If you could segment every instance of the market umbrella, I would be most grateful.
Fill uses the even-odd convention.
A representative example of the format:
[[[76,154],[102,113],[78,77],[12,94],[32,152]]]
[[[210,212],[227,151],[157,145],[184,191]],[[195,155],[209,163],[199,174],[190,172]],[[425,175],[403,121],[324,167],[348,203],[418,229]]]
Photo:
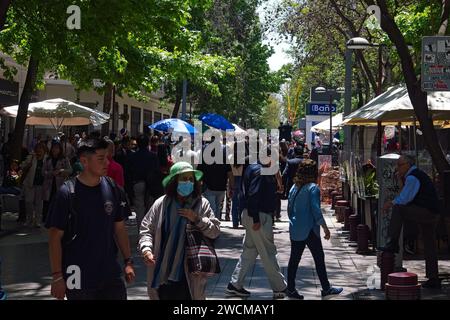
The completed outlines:
[[[188,134],[192,135],[197,133],[197,130],[193,126],[186,122],[180,119],[174,118],[170,118],[168,119],[164,119],[157,122],[149,126],[149,128],[155,130],[163,132],[174,132],[184,134]]]
[[[204,123],[211,127],[222,130],[235,130],[235,129],[232,123],[222,116],[218,114],[210,113],[204,113],[200,115],[198,119],[202,121]]]
[[[327,119],[313,126],[310,130],[311,132],[328,134],[330,130],[330,119]],[[332,117],[332,130],[335,131],[339,130],[342,124],[343,120],[343,113],[339,113]]]
[[[362,107],[348,115],[344,117],[343,125],[357,125],[376,126],[378,121],[381,121],[383,125],[395,125],[400,122],[405,125],[413,125],[416,119],[415,113],[409,97],[407,89],[404,85],[399,85],[391,87],[385,92],[375,98]],[[435,124],[441,124],[446,120],[450,120],[450,92],[433,92],[428,94],[428,104],[429,112]]]
[[[26,124],[31,125],[52,125],[57,131],[63,126],[79,126],[92,124],[96,126],[106,123],[110,118],[109,114],[84,106],[59,98],[30,103],[28,107],[28,112]],[[6,107],[0,110],[1,115],[12,117],[17,117],[18,109],[18,105]]]
[[[239,134],[240,135],[247,135],[247,132],[239,126],[236,124],[232,123],[232,124],[234,128],[236,136],[237,135]]]

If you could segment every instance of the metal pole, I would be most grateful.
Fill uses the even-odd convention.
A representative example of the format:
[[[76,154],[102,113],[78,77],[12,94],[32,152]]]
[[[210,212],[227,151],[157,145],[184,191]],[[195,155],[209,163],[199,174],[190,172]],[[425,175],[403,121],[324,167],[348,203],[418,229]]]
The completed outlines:
[[[332,155],[332,143],[333,139],[332,128],[332,110],[333,96],[333,92],[330,92],[329,100],[330,104],[329,106],[330,108],[330,131],[329,154]]]
[[[377,96],[381,94],[382,92],[382,73],[383,75],[382,68],[382,45],[379,45],[378,50],[378,75],[377,92]],[[383,134],[382,129],[382,125],[381,121],[377,121],[377,157],[381,156],[382,150],[381,146],[382,142],[382,136]]]
[[[351,113],[351,101],[352,93],[351,95],[352,85],[352,52],[350,49],[346,49],[345,54],[345,84],[344,117]],[[351,127],[347,125],[344,128],[344,150],[347,154],[349,156],[351,148]]]
[[[186,106],[187,88],[187,79],[185,79],[183,80],[182,91],[182,120],[186,120]]]
[[[381,121],[378,121],[377,124],[377,156],[380,157],[382,152],[382,148],[381,144],[382,138],[381,140],[382,130],[382,125]]]

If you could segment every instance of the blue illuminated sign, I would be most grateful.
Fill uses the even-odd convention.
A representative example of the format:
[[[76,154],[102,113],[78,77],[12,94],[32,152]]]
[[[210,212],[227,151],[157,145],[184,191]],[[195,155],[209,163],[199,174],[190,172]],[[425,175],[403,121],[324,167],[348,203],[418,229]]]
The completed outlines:
[[[310,115],[330,115],[330,106],[329,104],[315,103],[308,103],[307,108],[307,114]],[[337,107],[335,103],[331,105],[332,109],[333,114],[334,113],[337,111]]]

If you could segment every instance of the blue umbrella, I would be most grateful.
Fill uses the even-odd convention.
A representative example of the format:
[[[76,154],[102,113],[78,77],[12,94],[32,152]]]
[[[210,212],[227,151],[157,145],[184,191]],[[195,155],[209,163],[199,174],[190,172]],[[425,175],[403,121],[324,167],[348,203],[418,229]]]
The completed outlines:
[[[193,126],[186,122],[180,119],[174,118],[170,118],[168,119],[164,119],[157,122],[149,126],[149,128],[155,130],[163,132],[173,132],[189,134],[196,134],[197,130]]]
[[[209,126],[215,128],[222,130],[235,130],[235,129],[231,122],[230,122],[222,116],[218,114],[210,113],[204,113],[199,116],[199,120],[200,120]]]

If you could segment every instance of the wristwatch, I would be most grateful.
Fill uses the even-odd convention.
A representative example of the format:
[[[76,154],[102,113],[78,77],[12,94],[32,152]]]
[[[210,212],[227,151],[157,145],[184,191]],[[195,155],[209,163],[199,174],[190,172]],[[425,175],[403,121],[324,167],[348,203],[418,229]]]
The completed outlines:
[[[124,263],[125,267],[127,265],[133,265],[133,260],[130,256],[129,258],[124,259]]]

